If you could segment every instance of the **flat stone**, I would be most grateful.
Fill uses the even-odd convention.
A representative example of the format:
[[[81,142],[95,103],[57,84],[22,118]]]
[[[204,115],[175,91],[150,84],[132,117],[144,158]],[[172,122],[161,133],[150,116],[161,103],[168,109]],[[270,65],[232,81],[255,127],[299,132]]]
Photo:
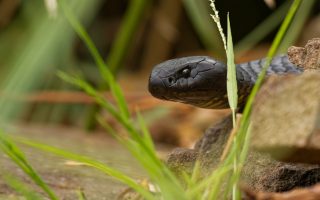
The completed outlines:
[[[277,159],[284,161],[314,163],[320,163],[320,133],[320,73],[316,72],[306,72],[298,76],[284,76],[270,77],[268,81],[263,85],[256,98],[252,114],[252,146],[260,151],[267,152]]]

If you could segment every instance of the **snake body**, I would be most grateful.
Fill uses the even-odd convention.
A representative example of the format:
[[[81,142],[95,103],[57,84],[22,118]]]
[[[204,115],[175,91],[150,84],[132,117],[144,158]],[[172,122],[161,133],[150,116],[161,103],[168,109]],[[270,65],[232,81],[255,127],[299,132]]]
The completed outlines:
[[[156,65],[152,71],[149,80],[149,91],[154,97],[162,99],[190,104],[201,108],[220,109],[229,108],[226,85],[227,70],[227,66],[222,62],[206,56],[194,56],[190,57],[186,57],[169,60]],[[236,65],[236,72],[238,88],[238,105],[243,106],[262,69],[266,59],[261,59]],[[286,55],[282,55],[273,58],[267,72],[267,76],[274,74],[278,75],[293,74],[299,74],[303,72],[303,70],[292,64]]]

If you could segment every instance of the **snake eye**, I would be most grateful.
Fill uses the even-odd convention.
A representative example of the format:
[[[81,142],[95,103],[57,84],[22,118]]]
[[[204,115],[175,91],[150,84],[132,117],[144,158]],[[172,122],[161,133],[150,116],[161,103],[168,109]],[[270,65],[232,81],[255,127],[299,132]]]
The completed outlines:
[[[182,73],[182,74],[184,77],[188,77],[190,74],[190,70],[191,72],[190,68],[184,68],[181,73]]]

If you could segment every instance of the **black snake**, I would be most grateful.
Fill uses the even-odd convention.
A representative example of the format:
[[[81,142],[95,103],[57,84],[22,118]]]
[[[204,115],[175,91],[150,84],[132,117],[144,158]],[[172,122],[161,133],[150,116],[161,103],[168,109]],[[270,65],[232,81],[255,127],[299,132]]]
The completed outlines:
[[[156,65],[152,71],[149,80],[149,90],[152,95],[157,98],[189,104],[202,108],[219,109],[228,108],[227,89],[226,83],[227,71],[227,65],[210,57],[202,56],[193,56],[191,57],[187,57],[169,60]],[[238,88],[238,103],[239,107],[244,105],[247,98],[258,76],[262,69],[265,59],[262,59],[239,64],[236,65],[236,72]],[[303,70],[292,64],[286,55],[282,55],[273,58],[267,72],[267,76],[274,74],[281,75],[290,73],[297,74],[302,73]]]

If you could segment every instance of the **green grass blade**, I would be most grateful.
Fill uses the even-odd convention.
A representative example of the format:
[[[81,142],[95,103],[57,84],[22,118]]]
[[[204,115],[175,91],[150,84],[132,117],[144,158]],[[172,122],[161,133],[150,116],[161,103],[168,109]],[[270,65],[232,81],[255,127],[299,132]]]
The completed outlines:
[[[42,84],[44,74],[49,73],[58,65],[57,61],[61,60],[61,52],[70,47],[72,42],[72,34],[67,23],[59,15],[55,20],[49,19],[43,5],[43,1],[37,1],[37,2],[21,4],[19,8],[19,16],[13,21],[13,26],[8,27],[8,33],[12,32],[14,35],[8,34],[1,34],[0,42],[1,46],[0,51],[5,55],[9,52],[10,56],[0,58],[4,70],[1,75],[1,94],[18,95],[26,93]],[[13,101],[8,98],[0,98],[0,117],[1,123],[14,119],[24,108],[27,102]],[[71,4],[72,8],[77,8],[75,12],[77,16],[84,16],[88,17],[88,14],[97,7],[97,0],[89,1],[83,0],[79,0]],[[23,34],[16,35],[16,30],[23,30]],[[5,47],[4,43],[9,43],[10,47]],[[12,41],[17,39],[18,42]],[[2,30],[2,33],[7,32]]]
[[[81,200],[87,200],[86,196],[83,190],[81,188],[77,191],[78,197],[78,199]]]
[[[227,47],[226,38],[223,31],[220,21],[220,18],[218,13],[219,13],[216,8],[215,5],[215,0],[209,0],[210,4],[211,9],[212,7],[213,14],[211,14],[212,19],[213,19],[216,24],[222,40],[224,47],[225,51],[227,51]]]
[[[79,77],[71,76],[63,72],[59,71],[57,74],[61,79],[82,89],[88,94],[93,97],[94,97],[95,101],[103,105],[106,110],[114,117],[119,121],[123,121],[122,117],[119,114],[119,113],[113,105],[106,103],[105,98],[101,95],[90,85]]]
[[[119,112],[115,112],[118,110],[113,109],[110,103],[104,100],[100,94],[86,82],[78,78],[65,75],[60,73],[60,76],[71,83],[76,85],[86,91],[90,95],[94,97],[100,105],[107,109],[121,124],[128,132],[132,140],[124,140],[120,138],[130,152],[142,165],[146,169],[152,180],[156,182],[161,191],[165,191],[162,194],[164,199],[187,199],[179,182],[169,169],[158,159],[154,150],[150,149],[146,139],[141,138],[141,134],[132,124],[129,118],[129,113],[120,88],[115,81],[110,71],[106,67],[90,39],[88,35],[81,26],[79,22],[70,14],[64,1],[65,0],[60,0],[61,6],[65,8],[65,14],[76,31],[81,37],[87,45],[90,51],[93,54],[97,64],[110,88],[113,96],[116,100],[116,104],[119,108]]]
[[[107,66],[109,66],[112,73],[117,74],[117,73],[121,67],[124,60],[130,48],[128,48],[134,41],[134,37],[139,27],[139,24],[144,21],[143,17],[148,7],[152,1],[148,0],[132,0],[129,4],[128,9],[127,9],[122,23],[120,29],[117,33],[117,35],[113,43],[107,59]],[[87,119],[85,125],[86,129],[92,130],[95,126],[95,116],[101,108],[97,105],[93,105],[90,109],[87,115]],[[103,90],[110,89],[109,82],[100,85],[98,90]],[[118,98],[119,104],[120,102],[120,107],[123,111],[127,111],[124,102],[122,98]],[[125,112],[125,114],[130,114],[127,112]],[[127,117],[130,115],[124,115]]]
[[[34,191],[31,190],[28,186],[18,179],[12,175],[10,174],[5,174],[7,175],[2,175],[4,180],[7,185],[17,192],[22,195],[28,200],[40,200],[42,199],[38,193]]]
[[[195,163],[190,179],[190,183],[191,184],[187,185],[187,191],[194,187],[194,185],[196,185],[200,176],[201,170],[201,161],[197,160]]]
[[[72,160],[73,160],[86,164],[86,165],[97,169],[110,176],[115,178],[121,182],[127,185],[135,190],[145,197],[147,199],[153,199],[152,195],[134,180],[123,173],[108,166],[103,163],[100,162],[90,158],[80,155],[75,154],[64,150],[47,145],[35,142],[19,137],[15,137],[15,141],[43,151],[52,153],[59,156]]]
[[[49,198],[53,200],[57,200],[58,199],[54,192],[50,189],[50,188],[42,179],[27,161],[23,153],[5,134],[0,129],[0,149],[10,157],[10,159],[16,163],[36,184],[47,194]]]
[[[112,92],[113,96],[117,102],[121,111],[120,113],[122,114],[124,118],[129,118],[129,110],[125,102],[124,96],[118,85],[115,83],[114,78],[110,70],[105,63],[94,44],[89,35],[79,21],[73,14],[66,3],[65,0],[59,0],[59,4],[63,11],[68,21],[75,31],[85,44],[88,48],[90,53],[93,57],[99,69],[102,76],[110,88],[111,92]]]
[[[227,92],[229,104],[232,111],[233,121],[233,127],[236,128],[236,112],[238,99],[237,90],[236,68],[234,61],[233,44],[232,40],[232,36],[230,24],[229,14],[228,12],[227,19],[227,28],[228,26],[227,35],[227,68],[228,66],[227,75]],[[236,183],[234,183],[233,186],[233,196],[232,194],[233,199],[238,199],[237,197],[239,193]],[[238,156],[235,156],[233,160],[234,166],[234,171],[238,170]],[[234,138],[234,143],[236,143],[236,139],[237,137]],[[209,196],[209,198],[213,198],[210,195]]]
[[[230,162],[233,158],[234,155],[237,155],[238,149],[243,146],[247,146],[249,141],[247,136],[250,118],[251,110],[254,98],[260,88],[267,70],[270,64],[272,58],[275,54],[288,28],[290,23],[292,20],[302,0],[295,0],[292,4],[287,15],[284,20],[274,40],[268,53],[266,61],[260,74],[249,96],[243,112],[242,118],[236,140],[236,145],[233,145],[232,149],[230,153],[225,162]],[[239,180],[241,170],[236,170],[236,173],[233,174],[229,183],[229,184],[233,184]],[[240,155],[242,162],[244,162],[246,153],[245,152]],[[241,162],[240,165],[244,165]],[[246,151],[246,149],[243,150]]]
[[[221,166],[215,170],[215,173],[219,173],[226,167],[231,167],[235,166],[235,170],[230,178],[223,178],[227,180],[226,190],[224,194],[225,198],[226,198],[231,190],[227,188],[233,188],[233,199],[239,199],[240,195],[235,186],[239,179],[241,170],[247,154],[248,148],[249,139],[249,135],[248,131],[251,109],[254,97],[262,83],[264,77],[267,69],[270,64],[271,58],[276,54],[276,50],[279,46],[290,23],[295,13],[301,2],[300,0],[295,0],[292,5],[284,21],[281,26],[279,31],[268,53],[266,61],[262,71],[259,76],[253,89],[248,99],[244,110],[242,119],[240,125],[239,131],[234,140],[234,144],[231,149],[231,150]],[[211,190],[219,191],[219,184],[214,184]],[[213,1],[209,1],[211,2],[211,6],[216,14],[217,12],[214,5]],[[210,198],[214,198],[217,194],[215,191],[214,194],[210,193],[208,194]],[[217,15],[213,16],[213,17],[216,22],[219,22]],[[228,42],[230,37],[228,33]],[[228,51],[229,45],[228,43],[228,48],[226,48]],[[243,145],[246,148],[242,148]],[[237,159],[240,158],[240,160]]]
[[[172,192],[164,195],[169,195],[168,199],[175,199],[184,195],[183,190],[179,183],[175,177],[157,157],[154,149],[150,149],[150,145],[145,141],[152,141],[144,139],[142,136],[133,126],[133,125],[126,120],[124,120],[122,116],[112,108],[110,103],[105,100],[94,88],[84,81],[79,78],[70,76],[60,72],[59,76],[70,83],[75,85],[83,89],[87,93],[93,97],[96,101],[99,104],[107,110],[112,112],[109,113],[113,116],[125,127],[129,134],[131,139],[124,140],[124,139],[117,137],[121,142],[129,151],[140,163],[148,173],[152,180],[157,180],[160,188],[164,188],[163,191],[172,190],[175,188]],[[117,135],[114,132],[113,135]],[[171,194],[174,197],[170,197]],[[107,130],[110,131],[109,127]]]
[[[108,133],[112,135],[115,139],[127,149],[128,149],[131,154],[140,162],[145,169],[147,169],[148,173],[152,175],[162,175],[159,172],[160,167],[152,160],[150,162],[150,157],[147,155],[145,150],[141,148],[137,142],[128,138],[126,138],[120,137],[110,125],[104,122],[104,120],[100,117],[98,117],[97,120]]]
[[[138,112],[136,112],[139,124],[139,126],[142,132],[142,136],[144,140],[144,141],[148,146],[150,150],[155,151],[155,149],[151,136],[149,132],[146,124],[142,116],[141,117],[141,113],[137,111]]]
[[[239,179],[240,181],[241,171],[242,169],[246,160],[249,150],[249,146],[250,146],[248,141],[250,141],[251,131],[250,127],[251,127],[249,123],[248,126],[244,141],[243,142],[243,146],[241,147],[239,159],[239,165],[237,170],[238,170],[234,175],[234,183],[237,183]],[[239,146],[238,151],[240,148]]]
[[[215,55],[219,58],[225,58],[225,54],[223,52],[224,49],[219,32],[214,23],[213,25],[211,19],[210,21],[209,9],[207,5],[207,0],[183,0],[184,6],[186,9],[188,15],[199,37],[203,44],[206,48],[207,49],[213,52],[215,52]]]
[[[144,149],[153,160],[153,161],[157,163],[161,166],[160,163],[161,163],[156,156],[154,152],[155,151],[150,150],[147,145],[143,142],[140,134],[131,125],[128,120],[123,118],[123,115],[115,110],[115,109],[110,103],[105,100],[103,96],[98,93],[95,89],[83,80],[77,77],[70,76],[62,72],[59,72],[58,75],[64,80],[79,87],[84,90],[84,91],[95,99],[98,104],[104,108],[116,119],[124,126],[132,138],[133,139],[141,144]]]
[[[316,0],[309,0],[307,1],[302,1],[287,31],[286,36],[282,39],[281,44],[278,49],[276,53],[286,53],[288,48],[289,47],[294,44],[295,40],[296,41],[300,34],[302,29],[305,25],[311,12],[310,12],[314,7]]]
[[[290,7],[291,1],[286,1],[268,17],[248,34],[236,44],[234,48],[235,54],[238,54],[249,50],[257,44],[264,38],[281,23],[286,15],[288,10]]]
[[[227,36],[227,84],[227,92],[229,104],[232,111],[233,119],[233,127],[237,126],[235,121],[236,119],[236,112],[238,99],[237,88],[236,69],[235,62],[234,64],[234,59],[233,46],[231,29],[230,24],[229,15],[228,13],[227,20],[228,25]]]
[[[279,46],[295,14],[301,2],[301,0],[294,0],[294,1],[291,6],[288,13],[283,22],[268,52],[265,64],[257,80],[255,85],[252,90],[251,93],[248,98],[243,114],[243,121],[246,120],[250,113],[254,98],[262,84],[264,78],[266,74],[266,72],[270,64],[272,58],[276,53]],[[240,127],[241,129],[241,124]]]
[[[244,126],[247,131],[248,124],[247,126],[249,119],[251,110],[254,98],[262,84],[266,71],[270,64],[272,58],[275,54],[287,30],[291,21],[299,6],[301,2],[301,0],[295,0],[290,8],[290,9],[275,38],[267,55],[267,58],[262,71],[261,72],[257,80],[255,85],[252,90],[248,98],[247,103],[245,107],[240,125],[239,134],[240,135],[244,134],[245,133]]]
[[[137,31],[140,23],[143,22],[143,17],[148,7],[152,1],[148,0],[133,0],[129,2],[128,9],[125,14],[120,30],[118,32],[107,59],[107,65],[110,66],[112,72],[116,72],[120,69],[124,59],[128,52],[130,46],[134,41],[135,32]]]
[[[211,190],[215,190],[217,192],[214,194],[218,194],[219,190],[221,189],[221,185],[218,185],[223,183],[216,182],[216,180],[220,179],[221,181],[226,175],[232,171],[232,166],[224,166],[219,168],[218,168],[211,173],[208,177],[206,177],[198,183],[192,188],[188,191],[186,191],[188,197],[189,195],[191,198],[191,200],[193,196],[197,196],[200,192],[201,195],[205,189],[210,186]]]

